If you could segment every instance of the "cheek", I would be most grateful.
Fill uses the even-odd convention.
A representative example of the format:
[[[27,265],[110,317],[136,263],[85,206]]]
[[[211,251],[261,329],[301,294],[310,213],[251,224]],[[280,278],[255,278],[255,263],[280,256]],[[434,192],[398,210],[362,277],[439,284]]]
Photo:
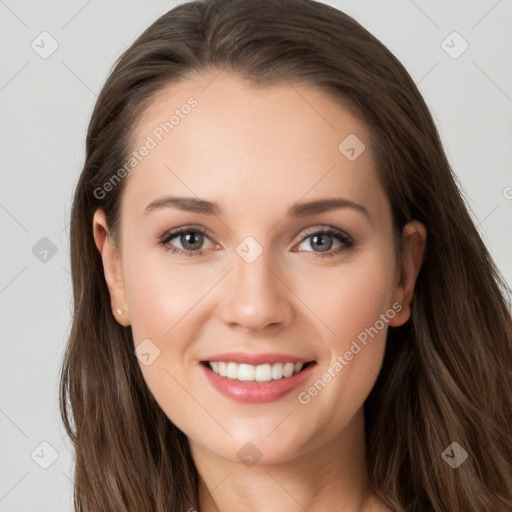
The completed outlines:
[[[137,251],[133,249],[123,260],[123,270],[125,282],[126,297],[130,318],[134,346],[139,348],[139,365],[145,381],[154,398],[166,414],[177,427],[186,430],[197,420],[198,411],[196,405],[186,390],[190,387],[188,371],[190,370],[187,349],[188,343],[194,332],[190,322],[196,310],[194,306],[207,290],[206,282],[201,285],[202,276],[190,268],[177,266],[171,267],[166,259],[166,252],[162,255],[154,254],[161,251]],[[142,356],[146,353],[150,354],[146,362]]]
[[[208,277],[204,271],[193,265],[170,265],[166,258],[165,250],[153,249],[149,252],[133,251],[123,262],[123,272],[125,281],[126,297],[135,342],[141,338],[152,337],[162,340],[166,337],[170,337],[176,324],[186,317],[208,288]]]
[[[308,279],[307,283],[301,279],[297,279],[298,286],[294,288],[310,309],[321,321],[321,330],[332,349],[341,350],[361,333],[375,324],[379,319],[391,306],[394,290],[394,279],[395,271],[393,255],[383,247],[377,250],[354,256],[351,261],[336,267],[331,267],[327,276],[325,268],[316,279]],[[311,287],[315,281],[317,286]]]
[[[339,267],[332,275],[332,279],[319,281],[325,283],[320,292],[310,293],[308,305],[319,317],[325,327],[321,329],[325,334],[321,341],[325,355],[319,367],[319,379],[302,390],[299,400],[310,412],[320,410],[325,403],[343,403],[345,407],[330,409],[335,410],[330,423],[319,413],[326,426],[334,432],[346,423],[356,409],[360,407],[370,392],[378,376],[384,355],[386,338],[389,322],[395,315],[395,311],[392,307],[394,276],[395,271],[393,253],[383,248],[362,255],[349,265]]]

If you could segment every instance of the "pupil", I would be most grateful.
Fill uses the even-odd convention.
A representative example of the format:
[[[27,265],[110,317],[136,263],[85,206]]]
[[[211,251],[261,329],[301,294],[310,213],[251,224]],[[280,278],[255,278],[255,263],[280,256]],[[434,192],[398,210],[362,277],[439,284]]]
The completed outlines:
[[[181,242],[184,248],[188,250],[192,250],[201,247],[202,243],[202,238],[204,236],[200,233],[194,232],[190,232],[181,236]]]
[[[313,241],[313,246],[318,243],[319,239],[321,241],[320,244],[324,244],[318,246],[322,252],[330,249],[332,245],[332,239],[331,235],[325,234],[321,234],[319,235],[315,235],[312,237],[314,242]],[[327,243],[326,241],[327,238]]]

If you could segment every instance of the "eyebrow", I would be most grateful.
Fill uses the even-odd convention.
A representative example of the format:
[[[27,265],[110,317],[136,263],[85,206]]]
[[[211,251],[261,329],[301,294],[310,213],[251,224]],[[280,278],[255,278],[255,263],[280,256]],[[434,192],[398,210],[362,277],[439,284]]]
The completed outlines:
[[[351,208],[365,215],[371,221],[370,213],[361,205],[350,200],[342,198],[326,198],[294,204],[287,212],[285,216],[300,217],[317,214],[336,209],[345,208]],[[171,196],[159,199],[150,203],[145,209],[145,215],[154,210],[165,208],[173,208],[196,213],[208,215],[220,215],[221,211],[219,204],[205,200],[191,197],[182,197]]]

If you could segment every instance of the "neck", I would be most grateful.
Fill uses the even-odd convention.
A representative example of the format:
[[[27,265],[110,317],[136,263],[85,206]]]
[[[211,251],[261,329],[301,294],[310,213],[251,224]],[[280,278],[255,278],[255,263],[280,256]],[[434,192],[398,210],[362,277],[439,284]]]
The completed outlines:
[[[308,452],[297,451],[297,455],[284,462],[249,466],[221,458],[195,443],[190,441],[192,455],[200,476],[199,487],[199,512],[233,512],[242,510],[249,512],[259,512],[282,509],[292,512],[319,512],[327,510],[341,510],[345,512],[362,512],[370,509],[376,498],[368,488],[366,476],[364,426],[364,415],[362,407],[346,427],[333,438],[320,444]]]

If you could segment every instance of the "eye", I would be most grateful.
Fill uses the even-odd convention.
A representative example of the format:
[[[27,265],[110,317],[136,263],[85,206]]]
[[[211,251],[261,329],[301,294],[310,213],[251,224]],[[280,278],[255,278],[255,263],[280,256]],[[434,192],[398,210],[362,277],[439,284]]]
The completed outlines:
[[[179,256],[188,257],[203,255],[206,249],[221,247],[211,241],[206,231],[200,227],[185,226],[167,232],[160,238],[159,242],[165,249]],[[333,227],[327,227],[324,229],[314,229],[308,230],[299,245],[299,247],[307,241],[310,249],[299,248],[298,252],[313,252],[315,257],[320,257],[333,256],[344,252],[355,246],[355,242],[353,238],[343,231]],[[205,248],[203,245],[207,240],[210,241],[210,246]],[[333,248],[337,241],[339,245]]]
[[[311,250],[305,249],[299,249],[299,251],[316,252],[315,257],[333,256],[337,254],[340,254],[354,247],[355,243],[354,239],[346,233],[334,227],[330,227],[320,230],[309,230],[299,246],[307,242]],[[339,242],[341,244],[332,250],[335,241]]]
[[[165,249],[182,256],[190,257],[203,254],[203,250],[200,250],[206,240],[210,240],[204,229],[197,227],[181,227],[166,233],[160,238],[160,243]],[[175,247],[177,243],[182,247]],[[176,239],[176,242],[170,243]],[[217,245],[212,243],[215,247]]]

